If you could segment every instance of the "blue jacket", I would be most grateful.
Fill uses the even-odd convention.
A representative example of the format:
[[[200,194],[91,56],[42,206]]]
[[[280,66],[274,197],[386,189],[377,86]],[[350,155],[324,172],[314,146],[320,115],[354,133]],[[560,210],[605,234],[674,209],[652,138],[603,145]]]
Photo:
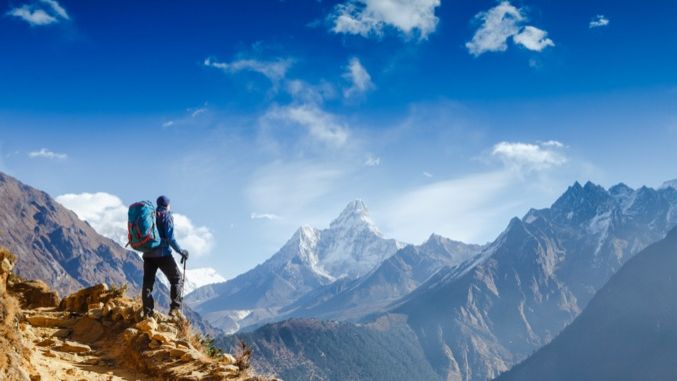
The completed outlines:
[[[156,222],[160,237],[161,237],[161,245],[157,248],[150,252],[145,254],[144,257],[155,257],[172,256],[172,248],[179,254],[182,250],[174,236],[174,222],[172,214],[165,207],[159,206],[156,210]]]

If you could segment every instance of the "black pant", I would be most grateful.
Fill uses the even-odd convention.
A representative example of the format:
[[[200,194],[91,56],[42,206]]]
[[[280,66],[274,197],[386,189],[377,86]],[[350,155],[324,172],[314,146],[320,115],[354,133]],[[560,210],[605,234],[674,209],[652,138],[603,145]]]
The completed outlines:
[[[170,308],[181,308],[182,295],[179,295],[179,287],[181,286],[182,278],[181,273],[173,257],[172,255],[152,258],[144,258],[144,270],[142,294],[142,300],[144,312],[149,315],[154,311],[154,300],[152,295],[153,287],[155,282],[157,269],[160,269],[166,276],[170,284],[170,293],[171,301]]]

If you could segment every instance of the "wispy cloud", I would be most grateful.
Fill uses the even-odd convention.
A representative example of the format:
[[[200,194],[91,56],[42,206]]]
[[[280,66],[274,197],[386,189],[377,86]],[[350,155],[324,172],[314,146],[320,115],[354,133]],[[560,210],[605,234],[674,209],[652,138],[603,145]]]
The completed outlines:
[[[350,81],[351,85],[350,87],[344,90],[344,97],[349,98],[366,92],[374,87],[371,77],[358,58],[354,56],[350,61],[343,76],[346,80]]]
[[[250,219],[255,220],[262,219],[271,221],[283,219],[279,216],[275,214],[271,213],[262,213],[252,212],[250,215]]]
[[[32,26],[43,26],[58,23],[65,20],[70,20],[70,17],[65,9],[55,0],[40,0],[8,10],[7,15],[19,18],[26,22]]]
[[[308,211],[318,206],[318,202],[326,203],[326,197],[335,190],[338,182],[345,175],[345,171],[337,165],[327,164],[321,164],[309,161],[297,161],[287,162],[277,161],[256,169],[245,188],[245,194],[253,210],[275,210],[277,215],[285,216],[285,219],[291,223],[307,223],[311,221],[302,221],[299,217],[308,217]]]
[[[195,118],[204,113],[208,110],[207,109],[206,107],[202,107],[192,110],[191,111],[191,117],[194,118]]]
[[[268,61],[253,59],[241,59],[230,62],[220,62],[216,61],[211,58],[204,59],[204,66],[220,69],[226,73],[237,73],[243,71],[250,71],[258,73],[264,76],[274,83],[277,83],[285,77],[287,72],[293,63],[292,59],[286,58],[279,58],[274,60]]]
[[[323,103],[326,100],[331,99],[336,97],[336,89],[330,82],[322,81],[318,84],[311,84],[303,80],[297,79],[290,79],[285,81],[284,86],[284,90],[291,96],[294,101],[302,103],[319,104]]]
[[[260,121],[263,126],[269,128],[273,125],[275,129],[298,126],[303,128],[311,139],[335,147],[340,147],[346,143],[349,135],[347,127],[337,121],[337,117],[323,110],[316,105],[310,104],[303,104],[299,105],[277,106],[271,107],[263,116]]]
[[[127,242],[127,207],[118,196],[104,192],[95,193],[65,194],[55,198],[58,202],[76,213],[79,218],[87,222],[100,234],[111,239],[124,246]],[[194,255],[199,257],[208,254],[214,246],[214,238],[209,228],[202,226],[197,226],[185,215],[174,213],[175,231],[177,241]]]
[[[408,189],[385,201],[384,211],[386,224],[384,231],[408,242],[419,242],[432,232],[438,233],[468,242],[476,242],[484,239],[503,228],[511,213],[517,213],[526,206],[533,206],[533,195],[525,196],[527,190],[539,189],[540,195],[554,180],[549,176],[555,174],[569,160],[562,151],[566,147],[562,143],[553,140],[540,143],[500,142],[492,147],[489,155],[500,164],[497,168],[496,163],[486,162],[494,169],[467,173],[454,178],[441,179]],[[424,177],[433,178],[432,174],[423,171]]]
[[[418,242],[433,232],[435,232],[468,242],[474,242],[480,234],[484,232],[486,221],[491,221],[512,205],[497,202],[501,195],[516,179],[507,171],[497,171],[469,175],[454,179],[438,181],[408,190],[388,201],[384,212],[386,231],[408,242]]]
[[[606,16],[599,14],[601,15],[597,15],[590,21],[589,26],[589,28],[597,28],[607,26],[609,25],[610,21]]]
[[[68,158],[68,155],[64,153],[60,153],[54,152],[46,148],[42,148],[42,149],[36,151],[32,151],[28,153],[28,157],[31,158],[41,158],[59,160],[63,160]]]
[[[422,173],[424,177],[431,178],[434,176],[429,172],[425,171]]]
[[[521,45],[527,49],[539,52],[549,46],[555,46],[554,42],[547,37],[547,32],[530,25],[524,25],[527,20],[521,9],[515,7],[506,0],[485,12],[481,12],[474,17],[482,23],[475,33],[471,41],[466,43],[466,47],[472,55],[477,56],[487,52],[500,52],[508,50],[508,41],[511,37],[515,44]]]
[[[173,126],[175,122],[172,120],[168,120],[170,121],[167,121],[163,123],[162,122],[162,127],[167,128]]]
[[[552,140],[537,144],[518,142],[500,142],[495,145],[490,154],[501,161],[510,169],[529,172],[549,169],[566,164],[568,159],[561,150],[565,146],[560,142]]]
[[[370,155],[369,155],[364,163],[365,166],[371,167],[380,166],[381,162],[381,158],[376,156]]]
[[[382,35],[384,28],[391,27],[403,33],[407,37],[411,37],[416,31],[420,39],[426,39],[429,34],[435,31],[439,20],[435,14],[435,10],[440,4],[440,0],[350,0],[336,5],[329,19],[332,24],[331,30],[335,33],[341,33],[359,35],[366,37]]]

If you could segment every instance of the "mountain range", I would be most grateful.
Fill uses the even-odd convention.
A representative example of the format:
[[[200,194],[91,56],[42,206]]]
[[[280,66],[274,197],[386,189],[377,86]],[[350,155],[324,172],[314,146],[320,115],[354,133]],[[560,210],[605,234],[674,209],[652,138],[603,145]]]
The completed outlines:
[[[385,329],[396,335],[400,332],[413,332],[416,344],[407,348],[418,348],[440,380],[484,380],[496,377],[550,341],[581,313],[595,293],[627,260],[647,246],[663,237],[677,222],[677,190],[670,186],[654,189],[644,187],[634,190],[622,183],[607,189],[589,182],[584,185],[575,183],[548,208],[529,211],[524,217],[511,220],[506,229],[494,242],[482,247],[477,254],[467,256],[455,265],[443,266],[412,291],[372,313],[356,319],[355,332],[384,320],[390,322]],[[278,347],[278,353],[298,354],[294,345],[285,346],[271,341],[276,336],[269,331],[283,327],[272,323],[251,333],[240,333],[258,347]],[[349,295],[352,287],[338,284],[333,299]],[[353,282],[361,283],[380,271],[375,270]],[[285,325],[286,336],[300,334],[289,331],[293,325]],[[263,356],[262,362],[276,363],[274,358]],[[317,309],[319,316],[325,310]]]

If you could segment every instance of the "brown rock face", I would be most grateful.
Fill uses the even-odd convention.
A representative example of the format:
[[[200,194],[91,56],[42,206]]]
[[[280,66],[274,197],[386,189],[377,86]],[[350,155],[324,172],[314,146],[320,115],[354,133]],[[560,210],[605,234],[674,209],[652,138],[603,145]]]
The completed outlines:
[[[0,247],[0,380],[29,381],[32,367],[27,359],[23,355],[25,349],[23,341],[15,325],[18,322],[19,306],[17,301],[7,293],[7,287],[6,283],[16,258],[7,250],[3,247]]]
[[[10,291],[15,294],[21,296],[19,300],[22,307],[23,308],[56,307],[59,303],[59,297],[57,292],[50,290],[48,286],[43,282],[39,280],[31,280],[10,285]]]
[[[89,308],[88,307],[92,304],[100,303],[103,297],[111,298],[110,297],[107,292],[108,288],[106,284],[99,284],[80,290],[64,298],[59,305],[60,309],[71,312],[87,312]]]

